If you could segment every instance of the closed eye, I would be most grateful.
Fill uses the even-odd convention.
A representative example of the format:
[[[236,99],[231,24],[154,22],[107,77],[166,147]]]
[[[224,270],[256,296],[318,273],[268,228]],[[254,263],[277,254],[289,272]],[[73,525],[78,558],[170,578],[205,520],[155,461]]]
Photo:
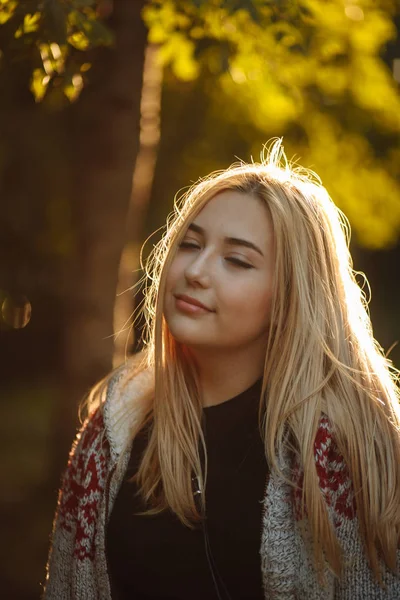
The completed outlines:
[[[235,266],[247,269],[250,269],[255,268],[250,264],[242,261],[236,258],[232,257],[227,257],[225,260]],[[194,243],[186,241],[182,241],[179,245],[179,248],[188,249],[201,249],[199,248],[201,247]]]
[[[252,265],[239,260],[240,259],[232,258],[228,258],[224,259],[232,263],[233,265],[241,267],[248,269],[250,269],[254,268]]]
[[[179,245],[180,248],[192,248],[199,249],[201,248],[197,245],[193,243],[189,242],[182,241]]]

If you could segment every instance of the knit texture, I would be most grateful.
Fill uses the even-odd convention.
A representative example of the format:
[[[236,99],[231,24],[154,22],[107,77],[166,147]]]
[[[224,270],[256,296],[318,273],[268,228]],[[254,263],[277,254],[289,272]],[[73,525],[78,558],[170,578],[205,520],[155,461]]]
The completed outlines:
[[[128,464],[130,451],[129,433],[140,405],[141,393],[153,383],[150,375],[145,373],[126,384],[128,366],[116,373],[110,381],[104,406],[97,409],[84,423],[72,447],[59,494],[49,555],[43,600],[112,600],[105,551],[105,530],[110,513]],[[386,592],[376,583],[367,562],[360,536],[353,490],[347,467],[334,442],[332,428],[326,416],[321,417],[315,441],[314,455],[321,491],[325,500],[329,516],[343,550],[344,570],[340,581],[325,567],[325,587],[320,587],[311,559],[307,515],[301,517],[301,491],[295,491],[274,473],[270,475],[265,493],[260,553],[265,599],[294,600],[400,600],[400,577],[385,569]],[[288,457],[279,457],[280,468],[287,475],[294,474],[297,483],[301,486],[303,475],[298,465],[290,463]],[[134,406],[130,419],[118,420],[118,413],[125,406]]]

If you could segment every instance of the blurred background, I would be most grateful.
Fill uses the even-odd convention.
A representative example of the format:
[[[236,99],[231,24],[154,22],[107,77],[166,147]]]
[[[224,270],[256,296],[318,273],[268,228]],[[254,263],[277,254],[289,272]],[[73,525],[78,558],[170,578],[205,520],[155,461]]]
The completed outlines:
[[[369,300],[375,338],[400,368],[400,243],[400,79],[399,6],[396,0],[230,0],[51,0],[0,0],[0,470],[1,598],[24,600],[40,598],[59,480],[78,424],[77,406],[91,386],[138,347],[141,322],[129,330],[132,312],[142,299],[134,286],[140,278],[139,252],[144,240],[143,258],[153,248],[176,195],[199,178],[241,159],[258,161],[264,144],[273,136],[283,136],[286,155],[318,173],[333,198],[351,221],[354,268],[367,276],[372,294],[360,273],[357,277]]]

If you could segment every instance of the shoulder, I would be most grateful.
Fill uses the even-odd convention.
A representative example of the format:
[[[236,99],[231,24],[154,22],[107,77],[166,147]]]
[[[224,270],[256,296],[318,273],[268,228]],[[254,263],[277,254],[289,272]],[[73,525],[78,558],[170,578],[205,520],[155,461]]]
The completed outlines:
[[[86,403],[87,416],[78,434],[71,450],[70,459],[77,455],[89,452],[96,452],[102,444],[109,445],[112,460],[116,458],[130,441],[130,433],[135,424],[147,408],[154,395],[154,379],[153,370],[147,366],[146,355],[142,352],[131,356],[125,363],[114,370],[92,388]]]
[[[75,480],[84,466],[89,456],[104,453],[107,449],[107,441],[105,433],[103,413],[100,407],[97,407],[85,420],[82,424],[74,440],[69,454],[67,466],[67,475],[73,476]]]
[[[112,454],[119,455],[129,441],[131,433],[137,421],[142,419],[154,395],[154,373],[152,369],[146,366],[143,355],[135,355],[110,375],[104,395],[104,400],[101,405],[104,427],[111,449]]]
[[[104,424],[104,417],[103,412],[99,406],[87,418],[82,425],[82,426],[76,437],[72,450],[73,455],[78,449],[82,453],[101,451],[102,448],[106,446],[106,442]]]

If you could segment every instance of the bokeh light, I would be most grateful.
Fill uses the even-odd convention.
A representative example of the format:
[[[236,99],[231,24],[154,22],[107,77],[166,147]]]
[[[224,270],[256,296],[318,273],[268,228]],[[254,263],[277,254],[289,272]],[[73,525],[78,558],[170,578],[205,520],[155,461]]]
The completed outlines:
[[[1,321],[13,329],[21,329],[27,326],[31,318],[32,309],[31,304],[27,297],[22,294],[13,294],[7,293],[1,304]]]

